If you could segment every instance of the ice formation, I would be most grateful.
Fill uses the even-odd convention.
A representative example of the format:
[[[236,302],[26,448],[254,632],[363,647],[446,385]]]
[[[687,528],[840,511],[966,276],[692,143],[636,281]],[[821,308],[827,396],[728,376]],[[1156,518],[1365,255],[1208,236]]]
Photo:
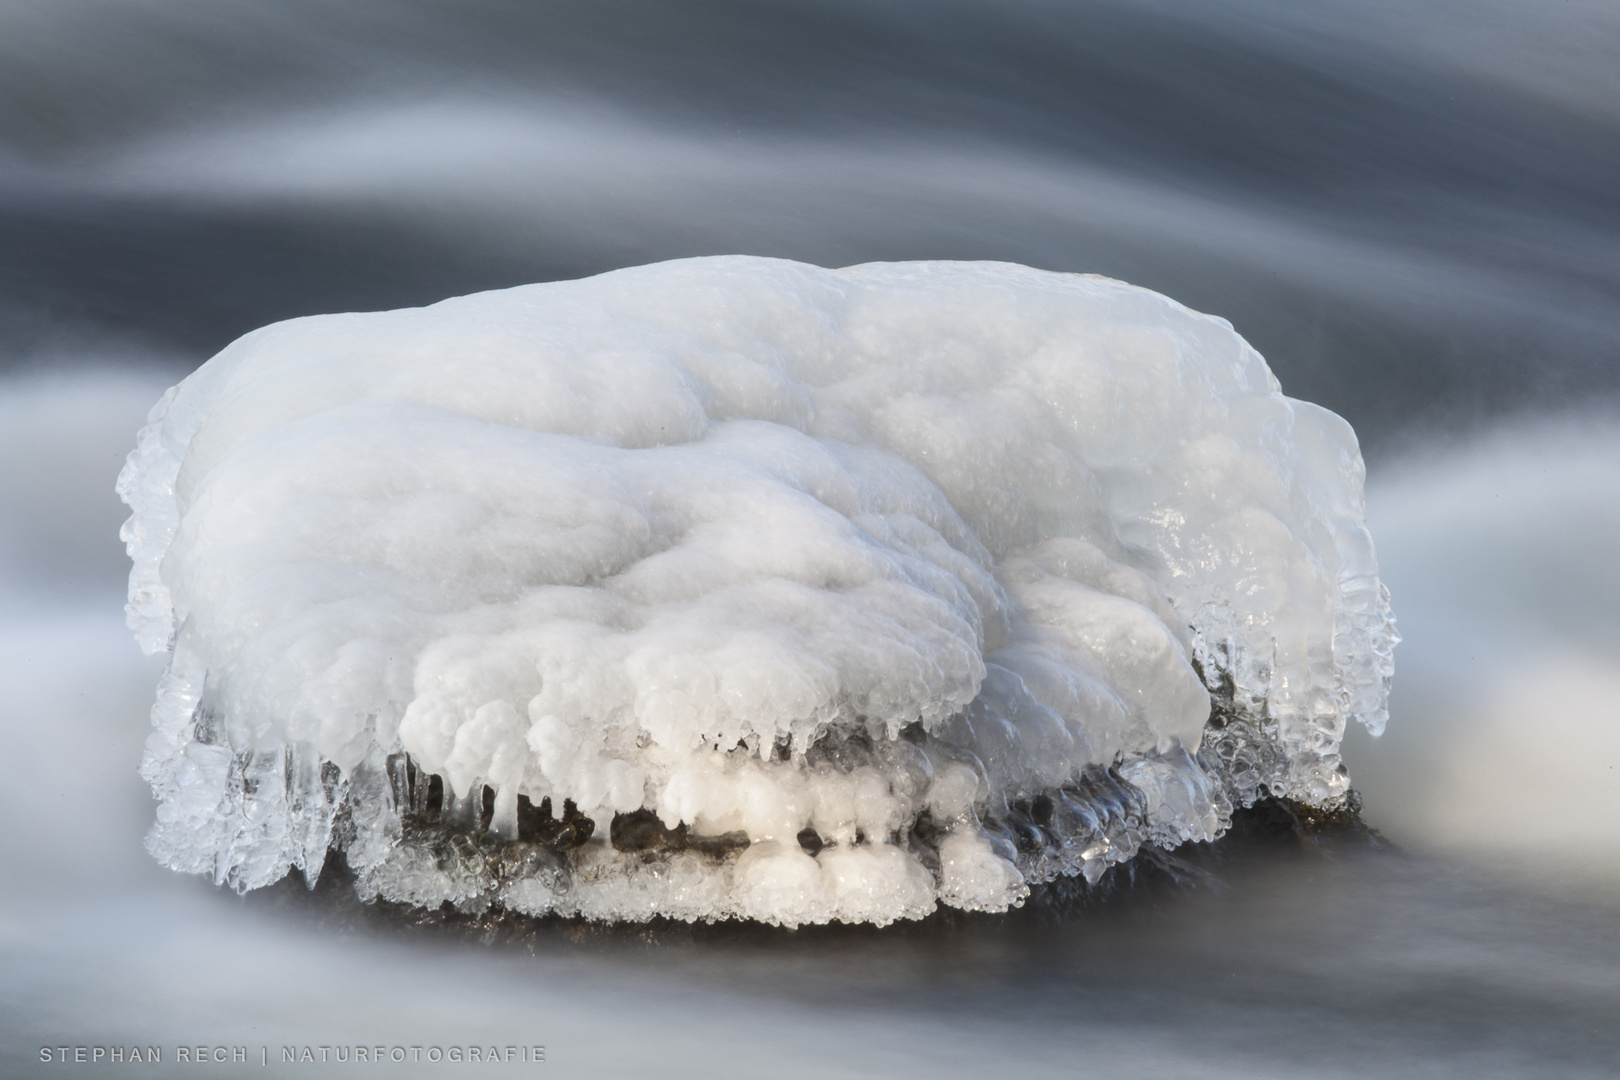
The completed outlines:
[[[342,851],[365,898],[613,919],[747,917],[785,924],[918,918],[940,905],[1001,911],[1056,874],[1098,875],[1142,846],[1215,838],[1236,806],[1268,793],[1329,805],[1348,789],[1336,750],[1348,719],[1382,727],[1395,635],[1362,512],[1362,461],[1350,426],[1322,408],[1285,398],[1262,358],[1225,323],[1119,281],[990,263],[873,264],[833,271],[775,259],[729,257],[686,260],[447,300],[421,309],[292,319],[243,336],[162,398],[118,484],[129,505],[130,622],[147,651],[172,651],[142,769],[161,803],[147,845],[160,862],[246,891],[298,869],[313,883],[330,851]]]

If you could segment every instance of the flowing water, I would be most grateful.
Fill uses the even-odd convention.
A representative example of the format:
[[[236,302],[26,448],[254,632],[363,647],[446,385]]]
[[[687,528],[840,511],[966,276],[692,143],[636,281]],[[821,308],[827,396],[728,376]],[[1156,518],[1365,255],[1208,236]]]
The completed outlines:
[[[0,7],[0,713],[9,778],[0,792],[0,1074],[172,1074],[179,1046],[208,1048],[206,1072],[357,1070],[360,1047],[379,1073],[740,1076],[1067,1075],[1126,1069],[1167,1076],[1616,1075],[1620,999],[1620,410],[1620,16],[1606,3],[884,3],[216,3],[9,0]],[[1387,734],[1350,733],[1345,753],[1370,819],[1396,847],[1275,843],[1232,852],[1187,886],[1148,885],[1100,904],[869,931],[585,933],[563,927],[516,944],[378,927],[276,894],[241,899],[155,867],[140,846],[153,806],[135,771],[157,672],[122,627],[123,560],[113,476],[160,391],[241,332],[295,314],[418,304],[458,293],[717,251],[778,255],[831,265],[895,258],[988,258],[1120,276],[1227,318],[1267,356],[1288,393],[1332,407],[1356,424],[1369,460],[1369,519],[1403,633]],[[162,1048],[163,1065],[110,1060],[131,1045]],[[479,1063],[425,1059],[449,1047],[480,1047]]]

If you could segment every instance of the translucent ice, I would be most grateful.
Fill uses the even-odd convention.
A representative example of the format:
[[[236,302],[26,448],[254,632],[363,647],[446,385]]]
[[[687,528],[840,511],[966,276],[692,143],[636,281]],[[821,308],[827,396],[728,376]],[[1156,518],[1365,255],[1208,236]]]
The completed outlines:
[[[778,260],[734,257],[682,261],[448,300],[423,309],[296,319],[247,334],[174,389],[156,407],[118,486],[130,506],[131,624],[148,651],[172,650],[143,769],[162,803],[148,846],[165,863],[247,890],[299,868],[312,881],[331,848],[342,849],[366,896],[624,919],[750,917],[783,923],[920,917],[939,903],[999,911],[1054,874],[1097,875],[1147,842],[1169,845],[1219,834],[1234,806],[1268,792],[1327,805],[1348,788],[1336,750],[1348,719],[1382,727],[1394,634],[1362,510],[1362,462],[1350,427],[1325,409],[1285,398],[1264,362],[1227,324],[1118,281],[987,263],[875,264],[834,271]]]

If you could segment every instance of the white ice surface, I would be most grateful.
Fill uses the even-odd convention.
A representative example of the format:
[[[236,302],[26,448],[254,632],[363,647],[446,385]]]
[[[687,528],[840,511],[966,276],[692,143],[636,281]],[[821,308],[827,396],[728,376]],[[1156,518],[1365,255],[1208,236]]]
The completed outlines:
[[[519,881],[499,898],[510,906],[613,918],[750,916],[785,923],[918,917],[940,901],[995,910],[1017,902],[1029,874],[1073,872],[1129,856],[1139,842],[1209,838],[1258,786],[1320,804],[1347,789],[1336,751],[1349,718],[1382,728],[1393,634],[1361,505],[1362,462],[1350,427],[1328,411],[1283,397],[1264,362],[1227,324],[1121,282],[1001,264],[876,264],[835,271],[777,260],[734,257],[690,260],[444,301],[423,309],[298,319],[247,334],[160,402],[119,484],[130,505],[131,623],[147,650],[172,649],[143,770],[163,802],[148,846],[166,864],[251,889],[296,868],[318,873],[336,822],[354,833],[347,855],[372,892],[421,903],[470,897],[421,851],[397,844],[407,793],[386,763],[400,752],[443,781],[469,822],[485,785],[494,791],[493,835],[517,837],[519,797],[571,801],[600,825],[566,896]],[[747,834],[748,851],[723,865],[683,856],[646,871],[601,844],[607,820],[644,808],[696,835]],[[1061,800],[1049,852],[1032,863],[980,826],[1112,768],[1129,805],[1114,829],[1088,803]],[[1198,759],[1211,704],[1195,662],[1214,681],[1227,674],[1249,727]],[[925,810],[942,838],[920,862],[909,835]],[[827,845],[813,857],[795,839],[808,827]]]

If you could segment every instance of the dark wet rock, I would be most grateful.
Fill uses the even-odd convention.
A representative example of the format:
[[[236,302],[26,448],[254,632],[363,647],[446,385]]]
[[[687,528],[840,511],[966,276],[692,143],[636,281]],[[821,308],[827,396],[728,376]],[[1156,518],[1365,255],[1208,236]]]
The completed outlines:
[[[583,845],[595,834],[596,822],[580,812],[572,801],[564,801],[561,817],[553,817],[551,798],[543,798],[539,806],[534,806],[526,796],[520,795],[518,799],[518,825],[519,839],[539,843],[557,851],[565,851]]]

